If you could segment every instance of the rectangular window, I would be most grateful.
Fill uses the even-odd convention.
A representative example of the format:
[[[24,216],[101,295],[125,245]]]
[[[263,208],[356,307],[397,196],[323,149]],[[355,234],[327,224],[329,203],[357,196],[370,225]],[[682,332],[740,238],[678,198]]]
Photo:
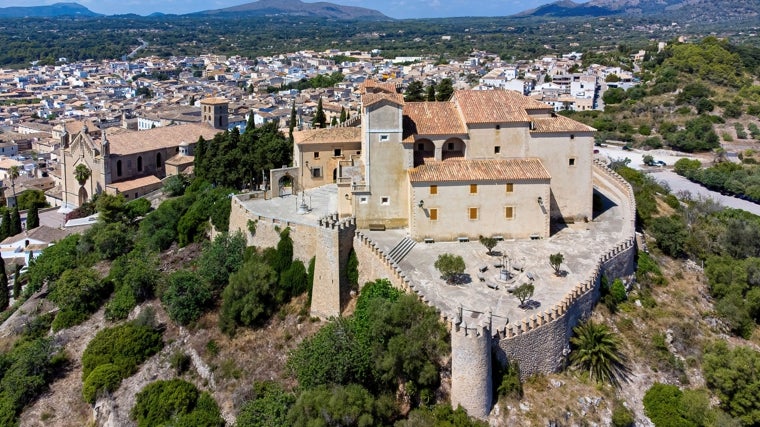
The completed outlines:
[[[477,194],[478,191],[477,184],[470,184],[470,191],[469,189],[470,194]]]
[[[385,142],[389,141],[389,135],[385,134],[381,135],[380,135],[379,139],[381,142]]]
[[[367,204],[368,202],[368,197],[364,196],[362,197],[360,197],[360,204]]]
[[[430,185],[429,192],[430,195],[434,195],[438,194],[438,189],[437,185]]]
[[[314,157],[315,159],[319,158],[319,152],[314,152]]]
[[[341,156],[341,149],[334,149],[334,156],[339,157],[337,156]]]
[[[315,178],[321,178],[322,176],[321,168],[313,168],[312,171],[312,177]]]
[[[389,205],[389,197],[382,197],[381,200],[381,204],[384,205]]]
[[[575,158],[570,158],[569,161],[569,166],[575,166]]]
[[[513,219],[514,217],[514,207],[510,206],[506,206],[508,207],[505,207],[505,215],[506,219]]]
[[[494,149],[494,154],[499,154],[500,152],[500,146],[495,146]]]
[[[506,192],[508,193],[512,193],[513,191],[513,183],[507,183],[506,186]]]
[[[469,209],[468,207],[469,215],[469,219],[472,220],[477,220],[478,218],[478,208],[474,207],[470,207]]]
[[[431,221],[435,221],[438,220],[438,209],[436,208],[433,208],[429,209],[429,218]]]

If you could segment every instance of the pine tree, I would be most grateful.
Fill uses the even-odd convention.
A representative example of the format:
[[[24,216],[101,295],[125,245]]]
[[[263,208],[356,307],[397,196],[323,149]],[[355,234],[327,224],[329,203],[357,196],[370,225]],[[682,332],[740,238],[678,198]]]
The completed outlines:
[[[12,209],[13,210],[11,214],[10,225],[10,236],[14,236],[22,232],[21,225],[21,221],[19,212],[17,206]]]
[[[405,94],[405,101],[409,102],[413,102],[424,101],[425,97],[423,83],[420,81],[412,81],[407,87]]]
[[[3,240],[10,236],[10,225],[11,221],[10,216],[10,211],[6,208],[3,212],[2,222],[0,224],[0,238]]]
[[[323,108],[322,98],[320,97],[315,115],[312,121],[312,126],[314,127],[325,128],[327,123],[327,119],[325,114]]]
[[[39,215],[38,208],[37,204],[32,204],[32,205],[28,212],[27,217],[27,224],[26,229],[29,230],[39,227]]]
[[[453,81],[449,78],[443,78],[439,84],[436,88],[437,93],[436,96],[436,100],[441,102],[449,100],[453,94],[454,89],[453,88]]]
[[[341,122],[339,123],[344,123],[347,119],[347,114],[344,107],[341,107],[340,117],[339,121]]]
[[[426,99],[428,102],[432,102],[436,101],[436,89],[435,84],[430,84],[432,85],[428,86],[426,95]]]
[[[8,290],[8,281],[7,276],[5,270],[5,265],[4,261],[0,260],[0,311],[4,311],[8,307],[9,303],[10,294]]]

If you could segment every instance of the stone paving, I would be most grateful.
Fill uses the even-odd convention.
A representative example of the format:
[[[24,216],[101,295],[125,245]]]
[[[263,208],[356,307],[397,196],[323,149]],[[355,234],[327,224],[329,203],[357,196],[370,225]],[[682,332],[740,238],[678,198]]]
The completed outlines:
[[[526,273],[532,273],[535,290],[532,300],[541,305],[530,310],[521,309],[517,298],[507,291],[508,286],[498,281],[499,269],[494,266],[500,264],[503,259],[497,255],[489,256],[484,246],[477,241],[463,243],[453,242],[418,243],[399,265],[423,297],[445,315],[452,316],[460,304],[463,308],[465,318],[477,319],[490,310],[494,316],[494,326],[509,319],[513,323],[522,318],[548,309],[562,300],[571,289],[589,277],[601,255],[628,237],[624,233],[624,222],[627,215],[619,201],[607,200],[605,210],[591,222],[574,224],[560,230],[547,239],[502,241],[492,250],[498,254],[506,254],[512,261],[511,265],[521,264],[524,273],[511,269],[517,276],[511,286],[516,286],[530,281]],[[466,265],[466,283],[454,285],[447,284],[434,267],[435,260],[442,253],[450,253],[462,256]],[[408,234],[408,230],[389,230],[384,232],[359,230],[377,243],[386,254]],[[549,255],[559,252],[564,255],[563,270],[567,273],[562,277],[557,277],[549,263]],[[482,274],[479,269],[484,266],[489,267]],[[499,285],[499,289],[492,289],[489,285]]]
[[[627,238],[624,225],[629,219],[619,194],[606,195],[604,209],[592,222],[572,224],[552,234],[550,238],[538,240],[504,240],[493,249],[494,255],[488,255],[484,246],[477,241],[463,243],[453,242],[417,243],[399,265],[424,298],[446,315],[453,315],[461,304],[466,316],[474,320],[490,310],[494,316],[494,323],[510,319],[513,323],[522,318],[549,309],[564,298],[572,288],[588,278],[601,255]],[[272,199],[252,199],[242,202],[248,211],[261,216],[276,218],[294,223],[316,226],[319,219],[337,210],[337,185],[329,185],[306,191],[306,203],[312,208],[305,214],[297,213],[302,196],[289,195]],[[434,267],[435,259],[444,252],[463,256],[466,266],[465,283],[454,285],[447,284]],[[403,238],[410,236],[407,229],[381,231],[359,230],[378,244],[387,255]],[[519,301],[507,290],[530,281],[527,272],[532,276],[535,290],[532,300],[538,305],[529,311],[518,308]],[[523,271],[510,270],[516,277],[508,284],[498,281],[499,269],[495,266],[502,263],[502,254],[509,256],[510,266],[521,265]],[[566,273],[562,278],[555,275],[549,263],[549,255],[558,252],[564,255],[563,269]],[[480,272],[481,267],[488,267],[484,272]],[[488,286],[499,285],[499,290]]]

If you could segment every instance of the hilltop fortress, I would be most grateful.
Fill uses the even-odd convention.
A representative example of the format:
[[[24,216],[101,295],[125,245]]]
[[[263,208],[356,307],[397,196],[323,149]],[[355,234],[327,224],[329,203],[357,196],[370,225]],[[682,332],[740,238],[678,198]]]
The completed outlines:
[[[230,230],[241,230],[248,238],[248,243],[259,247],[276,246],[281,229],[290,227],[296,257],[306,262],[316,256],[311,314],[325,318],[339,316],[350,295],[344,267],[352,248],[359,259],[360,282],[387,277],[395,286],[418,294],[421,300],[435,308],[452,327],[452,406],[460,404],[473,416],[486,418],[492,408],[491,358],[518,363],[523,376],[560,369],[565,364],[572,328],[590,313],[598,299],[601,276],[611,278],[632,275],[635,267],[635,204],[631,187],[619,176],[593,157],[593,128],[554,113],[552,107],[512,91],[457,91],[449,102],[405,102],[394,85],[368,81],[363,85],[361,115],[337,127],[294,132],[294,166],[270,171],[270,189],[233,197]],[[467,265],[465,284],[448,285],[432,265],[441,253],[461,254]],[[523,283],[533,283],[536,289],[530,309],[523,308],[509,291]],[[564,253],[563,276],[555,275],[548,262],[549,253]],[[495,237],[497,256],[489,256],[477,239],[481,236]]]

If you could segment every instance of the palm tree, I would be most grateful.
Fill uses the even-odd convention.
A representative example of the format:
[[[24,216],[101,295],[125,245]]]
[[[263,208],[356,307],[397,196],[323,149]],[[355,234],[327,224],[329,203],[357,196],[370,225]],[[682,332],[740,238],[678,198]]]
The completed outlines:
[[[91,171],[85,164],[80,164],[76,166],[74,173],[75,178],[80,185],[85,185],[84,184],[91,175]]]
[[[609,382],[617,386],[620,380],[627,380],[628,370],[625,366],[625,358],[620,349],[620,339],[605,324],[597,324],[590,320],[572,329],[575,335],[570,340],[573,349],[570,355],[570,362],[574,367],[588,371],[591,378],[599,382]]]
[[[17,166],[12,166],[9,168],[8,175],[9,179],[11,180],[11,184],[13,192],[14,203],[16,203],[15,182],[15,181],[20,175],[20,168]]]

